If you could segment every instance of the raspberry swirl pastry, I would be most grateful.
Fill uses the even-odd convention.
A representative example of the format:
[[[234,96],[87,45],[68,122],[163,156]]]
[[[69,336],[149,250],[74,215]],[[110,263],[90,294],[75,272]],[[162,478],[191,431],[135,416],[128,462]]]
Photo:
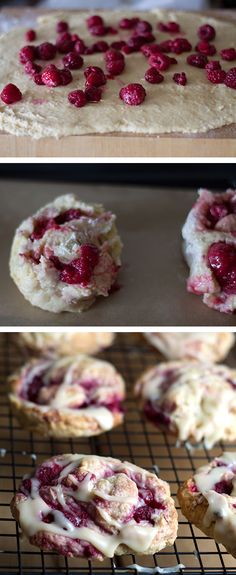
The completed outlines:
[[[187,290],[198,295],[203,295],[203,302],[212,308],[224,313],[233,313],[236,308],[236,190],[229,190],[224,193],[212,193],[206,190],[200,190],[198,199],[187,218],[182,231],[185,256],[190,269],[190,275],[187,284]]]
[[[191,478],[187,480],[179,490],[178,497],[182,511],[185,517],[209,537],[214,539],[218,543],[224,545],[227,551],[236,558],[236,453],[230,452],[225,452],[221,456],[216,458],[210,463],[198,469],[196,473]]]
[[[169,360],[176,359],[192,359],[202,361],[217,362],[224,358],[228,353],[235,341],[235,336],[231,333],[214,333],[201,333],[197,332],[193,333],[158,333],[144,333],[145,338]]]
[[[83,355],[57,359],[44,358],[32,360],[21,368],[19,372],[11,376],[10,381],[11,392],[9,396],[13,411],[20,421],[23,427],[41,434],[57,437],[75,437],[96,435],[108,430],[121,423],[123,419],[123,410],[121,405],[125,392],[123,379],[113,366],[109,363]]]
[[[120,264],[121,243],[115,224],[115,215],[110,212],[106,212],[102,205],[90,205],[80,201],[70,194],[56,198],[53,202],[38,210],[35,215],[26,219],[16,231],[12,247],[10,261],[10,273],[20,291],[31,304],[52,312],[79,312],[89,307],[95,300],[97,296],[108,296],[112,287],[115,282]]]
[[[163,363],[153,367],[140,378],[135,387],[136,393],[140,396],[144,413],[149,420],[162,430],[174,434],[181,442],[190,441],[196,443],[204,441],[207,447],[211,447],[219,440],[233,441],[236,437],[236,371],[225,366],[191,361],[174,361],[176,362]]]
[[[115,337],[115,333],[103,332],[36,332],[32,333],[26,332],[22,332],[13,335],[12,337],[15,342],[20,348],[36,355],[40,354],[47,355],[51,355],[58,354],[63,356],[72,355],[79,353],[86,353],[93,354],[109,346],[113,343]]]
[[[32,477],[24,478],[11,504],[12,513],[31,543],[45,550],[54,551],[63,555],[97,559],[102,560],[106,557],[128,553],[151,554],[163,549],[167,545],[172,545],[177,536],[177,514],[168,484],[151,473],[128,462],[122,462],[117,459],[89,455],[68,454],[54,457],[36,468]]]

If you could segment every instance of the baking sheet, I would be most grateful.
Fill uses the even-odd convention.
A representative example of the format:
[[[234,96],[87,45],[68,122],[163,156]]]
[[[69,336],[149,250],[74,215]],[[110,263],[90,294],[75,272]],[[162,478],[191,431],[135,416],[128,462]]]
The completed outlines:
[[[160,188],[137,186],[114,186],[63,184],[55,184],[44,182],[0,180],[0,237],[1,269],[0,300],[0,325],[11,326],[124,326],[165,326],[197,325],[222,326],[235,325],[236,316],[219,313],[206,307],[199,296],[187,293],[185,286],[188,271],[182,256],[181,245],[181,228],[188,212],[196,199],[196,191],[190,189]],[[34,213],[37,209],[58,196],[66,193],[76,193],[84,201],[102,203],[117,215],[117,224],[124,245],[122,258],[123,266],[119,276],[120,289],[107,298],[99,298],[91,308],[81,314],[66,313],[58,314],[47,312],[33,306],[25,300],[9,276],[8,266],[9,254],[14,231],[23,219]]]

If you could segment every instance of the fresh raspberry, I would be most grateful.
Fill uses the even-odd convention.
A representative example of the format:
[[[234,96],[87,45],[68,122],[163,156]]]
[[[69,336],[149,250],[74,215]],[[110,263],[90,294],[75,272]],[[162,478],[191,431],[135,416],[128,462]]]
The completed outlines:
[[[103,69],[97,66],[89,66],[85,68],[84,73],[85,78],[86,78],[92,73],[96,72],[102,74],[104,74],[103,70],[101,70]]]
[[[103,36],[107,34],[108,30],[106,26],[102,25],[98,25],[90,28],[89,30],[91,34],[91,35],[96,36]]]
[[[107,34],[114,35],[118,34],[118,30],[114,27],[113,26],[109,26],[108,28],[107,26]]]
[[[171,42],[171,52],[175,53],[176,54],[181,54],[192,50],[192,46],[189,41],[185,38],[178,38],[169,42]]]
[[[21,100],[22,98],[22,94],[17,86],[11,83],[10,83],[5,86],[0,94],[1,99],[5,104],[9,105],[17,102]]]
[[[224,79],[224,84],[228,87],[234,89],[236,89],[236,67],[232,68],[226,73],[225,81]]]
[[[36,38],[36,34],[35,30],[31,29],[29,30],[27,30],[25,34],[25,38],[26,42],[31,42],[35,40]]]
[[[86,46],[85,45],[84,41],[80,39],[78,40],[77,40],[74,46],[74,51],[79,54],[81,55],[85,53]]]
[[[162,32],[175,33],[179,33],[180,31],[180,27],[178,23],[170,21],[166,23],[160,22],[157,24],[157,29],[158,29]]]
[[[56,87],[60,85],[61,83],[61,79],[60,72],[56,66],[52,64],[48,66],[47,66],[43,72],[42,75],[42,80],[44,84],[50,87]]]
[[[107,61],[106,64],[106,69],[109,75],[115,76],[119,75],[123,72],[125,65],[125,61],[123,60],[115,60],[113,61]]]
[[[38,85],[44,85],[44,83],[42,79],[42,75],[41,73],[38,73],[34,74],[33,78],[34,82]]]
[[[167,40],[162,42],[158,45],[158,51],[164,53],[170,53],[172,51],[173,41],[171,40]]]
[[[78,34],[75,33],[71,35],[71,39],[73,42],[77,42],[80,38],[79,38]]]
[[[205,69],[208,70],[220,70],[221,68],[220,62],[218,61],[212,61],[214,60],[210,61],[206,64]]]
[[[59,70],[60,73],[61,85],[67,85],[72,82],[73,78],[71,73],[69,69],[67,68],[68,69]]]
[[[39,65],[29,60],[29,62],[28,60],[24,66],[24,69],[27,74],[34,76],[34,74],[39,73],[42,69],[43,68]]]
[[[85,86],[86,88],[95,87],[99,87],[105,84],[106,82],[106,78],[103,72],[91,72],[86,78]]]
[[[94,53],[93,47],[91,45],[90,47],[86,47],[84,53],[86,55],[90,55]]]
[[[56,25],[56,31],[59,35],[60,34],[64,32],[67,32],[69,27],[67,22],[63,21],[59,21]]]
[[[63,54],[67,54],[69,52],[73,51],[75,43],[72,39],[71,33],[65,32],[64,33],[60,35],[56,42],[56,46],[58,51]]]
[[[146,81],[152,84],[158,84],[164,81],[164,76],[158,72],[158,71],[155,67],[151,67],[145,72],[145,76],[144,76]]]
[[[138,523],[139,523],[143,521],[146,522],[151,522],[152,509],[147,505],[137,508],[135,512],[134,511],[133,519]]]
[[[221,50],[220,55],[223,60],[230,61],[236,60],[236,52],[235,48],[227,48],[229,49],[225,49]]]
[[[94,16],[90,16],[86,21],[88,28],[91,28],[95,26],[100,26],[104,25],[104,22],[102,17],[98,15],[92,15]]]
[[[123,18],[119,23],[119,28],[124,29],[133,29],[137,24],[139,20],[139,18],[130,18],[132,19],[127,18]]]
[[[156,68],[161,71],[165,71],[169,69],[170,65],[170,61],[169,57],[163,54],[154,54],[149,57],[149,63],[151,66]]]
[[[147,32],[151,32],[152,30],[152,26],[149,22],[140,20],[136,25],[135,28],[135,30],[138,34],[142,34]]]
[[[206,65],[208,61],[206,56],[202,54],[192,54],[187,57],[187,63],[192,66],[199,68],[205,68]]]
[[[216,84],[223,84],[226,76],[226,72],[223,70],[215,69],[217,70],[208,70],[207,73],[207,78],[211,83]]]
[[[130,105],[140,105],[144,100],[146,96],[146,91],[144,87],[140,84],[136,83],[131,83],[121,89],[119,93],[120,98],[127,104]]]
[[[91,103],[95,103],[100,101],[102,97],[102,89],[99,87],[92,87],[88,88],[85,88],[85,94],[87,101]]]
[[[126,43],[125,41],[121,40],[120,41],[116,41],[111,43],[110,47],[118,51],[120,51],[122,48]]]
[[[41,60],[50,60],[54,58],[56,54],[56,46],[49,42],[44,42],[37,47],[37,57]]]
[[[36,57],[36,50],[35,46],[29,45],[22,47],[19,53],[19,61],[23,64],[24,64],[28,61],[33,61]]]
[[[68,94],[68,101],[72,104],[77,107],[83,107],[87,102],[86,96],[83,90],[74,90]]]
[[[109,44],[105,41],[99,41],[95,43],[94,43],[92,47],[95,54],[97,51],[98,53],[102,53],[107,51],[109,47]]]
[[[187,84],[187,78],[185,73],[183,72],[181,73],[176,73],[173,75],[173,79],[175,83],[179,85],[184,86]]]
[[[65,68],[69,68],[71,70],[80,69],[83,65],[83,59],[80,55],[75,52],[70,52],[64,56],[62,60]]]
[[[126,45],[123,49],[123,50],[126,54],[126,49],[128,49],[128,53],[131,53],[139,51],[141,47],[147,41],[141,36],[133,36],[127,40]]]
[[[196,50],[202,54],[204,54],[207,56],[212,56],[216,53],[216,49],[214,45],[212,44],[210,44],[206,41],[203,40],[199,42],[196,47]]]
[[[161,52],[160,48],[158,44],[145,44],[141,47],[140,51],[145,55],[143,56],[148,57],[152,55],[153,54],[160,54]]]
[[[214,39],[216,34],[215,30],[212,25],[206,24],[201,26],[200,26],[198,30],[198,37],[202,40],[210,41]]]
[[[236,293],[236,250],[234,246],[226,243],[222,241],[211,244],[208,253],[208,263],[214,274],[219,284],[226,294],[231,295]]]

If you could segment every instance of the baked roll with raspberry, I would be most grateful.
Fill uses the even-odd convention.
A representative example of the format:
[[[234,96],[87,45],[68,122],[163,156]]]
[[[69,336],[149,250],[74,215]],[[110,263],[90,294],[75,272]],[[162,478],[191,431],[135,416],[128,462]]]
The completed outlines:
[[[234,313],[236,306],[236,190],[229,190],[224,193],[213,193],[207,190],[200,190],[198,199],[189,214],[183,227],[182,233],[184,241],[184,253],[190,269],[190,274],[187,284],[188,291],[203,296],[203,302],[210,307],[225,313]]]
[[[57,198],[53,202],[38,210],[33,216],[26,219],[16,231],[12,246],[10,260],[10,270],[11,276],[24,297],[33,305],[55,313],[66,311],[73,312],[80,312],[89,307],[98,296],[108,296],[111,289],[115,282],[120,265],[121,243],[115,224],[116,216],[110,212],[104,210],[103,205],[89,205],[77,199],[75,195],[69,194]]]
[[[208,333],[207,332],[201,333],[197,332],[191,333],[186,333],[174,332],[168,333],[167,332],[159,333],[155,332],[151,333],[144,333],[145,338],[169,360],[180,359],[189,359],[212,362],[217,362],[225,358],[235,341],[235,336],[231,333],[216,332]]]
[[[149,369],[138,381],[135,388],[136,393],[140,398],[143,411],[148,420],[164,431],[173,434],[182,442],[189,441],[194,443],[205,442],[206,447],[212,447],[217,441],[224,440],[229,442],[236,440],[236,371],[223,365],[217,365],[192,361],[175,361],[167,363],[162,363]]]
[[[43,435],[57,437],[75,437],[96,435],[111,429],[123,421],[123,414],[122,403],[125,394],[125,390],[123,378],[110,363],[84,355],[57,359],[49,358],[34,359],[22,367],[17,373],[12,375],[9,380],[11,391],[9,398],[13,410],[23,427]]]
[[[12,339],[17,345],[21,349],[35,355],[53,355],[57,354],[62,356],[73,355],[79,353],[86,353],[91,354],[96,353],[109,346],[113,343],[116,334],[109,332],[26,332],[20,332],[22,333],[10,334]]]
[[[178,497],[182,512],[187,519],[209,537],[225,547],[228,552],[236,558],[236,507],[235,503],[236,491],[236,452],[225,452],[220,457],[216,457],[212,462],[198,469],[195,474],[182,485],[178,492]]]
[[[122,462],[116,459],[91,455],[66,454],[53,457],[35,469],[31,477],[24,478],[11,504],[12,516],[18,521],[23,532],[31,543],[47,551],[54,551],[62,555],[97,559],[102,560],[107,557],[129,553],[137,553],[143,555],[156,553],[165,547],[174,543],[177,533],[177,514],[168,484],[153,474],[128,462]]]

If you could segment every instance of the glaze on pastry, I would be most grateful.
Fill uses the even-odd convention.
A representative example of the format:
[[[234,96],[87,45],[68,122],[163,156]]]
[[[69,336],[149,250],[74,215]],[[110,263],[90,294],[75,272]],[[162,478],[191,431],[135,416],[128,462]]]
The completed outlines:
[[[138,381],[135,388],[136,393],[141,399],[141,403],[145,416],[160,429],[173,434],[182,442],[189,441],[194,443],[205,442],[206,447],[211,447],[220,440],[231,441],[236,440],[236,371],[226,366],[190,361],[175,361],[167,363],[162,363],[149,369]]]
[[[9,397],[11,405],[22,426],[30,430],[47,436],[60,437],[69,437],[92,436],[111,429],[123,421],[123,410],[121,404],[125,394],[123,378],[110,363],[82,355],[76,356],[57,359],[44,358],[40,359],[34,359],[22,367],[17,373],[12,375],[9,380],[11,391]]]
[[[188,215],[182,231],[184,242],[184,254],[190,269],[190,274],[187,283],[187,289],[192,293],[203,296],[203,302],[209,307],[224,313],[234,313],[236,306],[236,190],[229,190],[224,193],[213,193],[207,190],[200,190],[198,199]]]
[[[33,305],[52,312],[79,312],[91,306],[98,296],[108,296],[111,289],[115,282],[120,264],[121,242],[115,226],[115,215],[107,211],[100,205],[90,205],[78,200],[72,193],[58,198],[51,203],[38,210],[32,217],[28,217],[16,230],[11,251],[10,262],[10,270],[11,276],[24,297]]]
[[[224,545],[227,551],[236,558],[236,452],[225,452],[221,456],[216,458],[210,463],[198,469],[194,475],[181,486],[178,493],[178,497],[182,512],[187,519],[209,537],[213,539],[218,543]]]
[[[19,522],[23,532],[31,543],[47,551],[55,551],[61,555],[98,559],[131,553],[137,553],[141,555],[152,554],[174,543],[177,533],[177,514],[168,484],[153,474],[128,462],[122,462],[117,459],[92,455],[67,454],[54,457],[39,466],[31,477],[24,478],[11,504],[12,515]]]
[[[202,333],[196,332],[192,333],[170,332],[171,333],[165,332],[160,333],[154,332],[146,332],[144,334],[145,338],[165,356],[168,360],[183,359],[191,359],[200,361],[217,362],[225,358],[235,341],[235,337],[234,334],[227,332],[206,332]]]
[[[83,353],[94,354],[109,346],[114,342],[115,334],[111,332],[20,332],[10,336],[14,341],[23,351],[26,350],[30,353],[36,355],[40,354],[47,355],[52,355],[57,354],[62,356],[73,355],[77,353]]]

